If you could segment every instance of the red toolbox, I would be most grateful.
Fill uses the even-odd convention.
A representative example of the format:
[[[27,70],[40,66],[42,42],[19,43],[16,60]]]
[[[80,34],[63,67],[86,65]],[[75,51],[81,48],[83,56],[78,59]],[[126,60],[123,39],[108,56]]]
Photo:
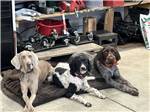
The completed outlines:
[[[46,20],[41,20],[37,21],[36,25],[37,27],[38,32],[43,35],[48,36],[50,36],[52,31],[53,31],[54,28],[60,36],[63,32],[64,26],[63,21],[48,19]]]
[[[104,6],[113,6],[111,7],[119,6],[123,6],[124,4],[124,0],[104,0],[103,2]]]

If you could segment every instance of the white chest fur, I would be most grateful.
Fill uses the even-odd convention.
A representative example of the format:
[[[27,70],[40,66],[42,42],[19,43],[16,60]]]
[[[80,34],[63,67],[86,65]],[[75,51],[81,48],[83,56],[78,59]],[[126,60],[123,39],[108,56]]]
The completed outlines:
[[[20,79],[20,81],[28,86],[32,85],[33,83],[38,81],[38,74],[36,74],[33,72],[29,73],[27,73],[22,75]]]

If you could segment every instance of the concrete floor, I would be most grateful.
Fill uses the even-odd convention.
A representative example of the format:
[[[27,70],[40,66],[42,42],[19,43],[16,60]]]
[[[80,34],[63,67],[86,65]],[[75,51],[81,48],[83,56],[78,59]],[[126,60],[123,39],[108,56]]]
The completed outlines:
[[[36,112],[52,112],[56,111],[60,112],[65,111],[77,111],[79,112],[84,111],[89,112],[93,111],[100,112],[98,111],[121,112],[128,112],[132,111],[143,112],[150,112],[150,92],[149,94],[150,88],[149,84],[150,82],[150,72],[149,68],[150,64],[150,51],[149,51],[141,44],[126,44],[128,45],[120,46],[119,48],[120,54],[121,52],[122,59],[119,63],[119,65],[120,71],[125,78],[130,81],[133,85],[139,89],[140,93],[139,97],[135,97],[122,92],[115,89],[109,89],[101,90],[102,94],[103,93],[111,99],[104,99],[106,100],[96,98],[87,94],[83,94],[82,96],[86,99],[91,102],[93,106],[91,108],[87,108],[82,105],[78,103],[65,98],[61,98],[40,106],[36,107]],[[0,112],[22,112],[23,108],[20,105],[13,101],[8,98],[0,91]]]

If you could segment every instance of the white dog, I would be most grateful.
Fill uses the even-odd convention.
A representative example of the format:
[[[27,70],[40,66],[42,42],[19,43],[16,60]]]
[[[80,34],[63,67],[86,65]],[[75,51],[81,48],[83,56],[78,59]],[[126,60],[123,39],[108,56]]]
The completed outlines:
[[[12,65],[18,70],[20,70],[20,74],[21,74],[19,79],[20,79],[21,90],[23,99],[24,100],[26,105],[24,109],[24,111],[30,111],[30,112],[34,111],[34,107],[32,105],[33,102],[36,97],[37,89],[38,91],[38,86],[46,79],[48,75],[51,75],[53,71],[53,67],[48,62],[44,61],[43,60],[39,61],[37,56],[32,52],[28,51],[23,51],[21,52],[15,56],[13,58],[11,61]],[[29,98],[27,94],[28,93],[28,89],[29,89],[31,93],[31,97]]]

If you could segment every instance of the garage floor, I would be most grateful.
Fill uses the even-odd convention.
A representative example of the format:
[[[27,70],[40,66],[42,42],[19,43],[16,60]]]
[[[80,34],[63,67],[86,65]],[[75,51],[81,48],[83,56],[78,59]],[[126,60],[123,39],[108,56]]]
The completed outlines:
[[[40,106],[36,107],[36,112],[44,112],[65,111],[79,111],[77,112],[86,111],[93,112],[95,111],[100,112],[98,111],[121,112],[128,112],[132,111],[143,112],[150,112],[150,85],[150,69],[149,71],[150,65],[150,51],[146,49],[145,48],[142,44],[128,44],[123,46],[119,46],[119,50],[121,54],[122,58],[122,59],[119,63],[119,65],[120,71],[125,78],[130,81],[133,85],[139,89],[140,93],[139,97],[135,97],[119,91],[115,89],[107,89],[100,91],[103,93],[110,98],[105,100],[96,98],[87,94],[83,94],[82,96],[90,102],[91,102],[93,106],[91,108],[87,108],[80,104],[65,98],[61,98],[48,103]],[[23,108],[18,104],[8,98],[0,91],[0,112],[22,112]]]

